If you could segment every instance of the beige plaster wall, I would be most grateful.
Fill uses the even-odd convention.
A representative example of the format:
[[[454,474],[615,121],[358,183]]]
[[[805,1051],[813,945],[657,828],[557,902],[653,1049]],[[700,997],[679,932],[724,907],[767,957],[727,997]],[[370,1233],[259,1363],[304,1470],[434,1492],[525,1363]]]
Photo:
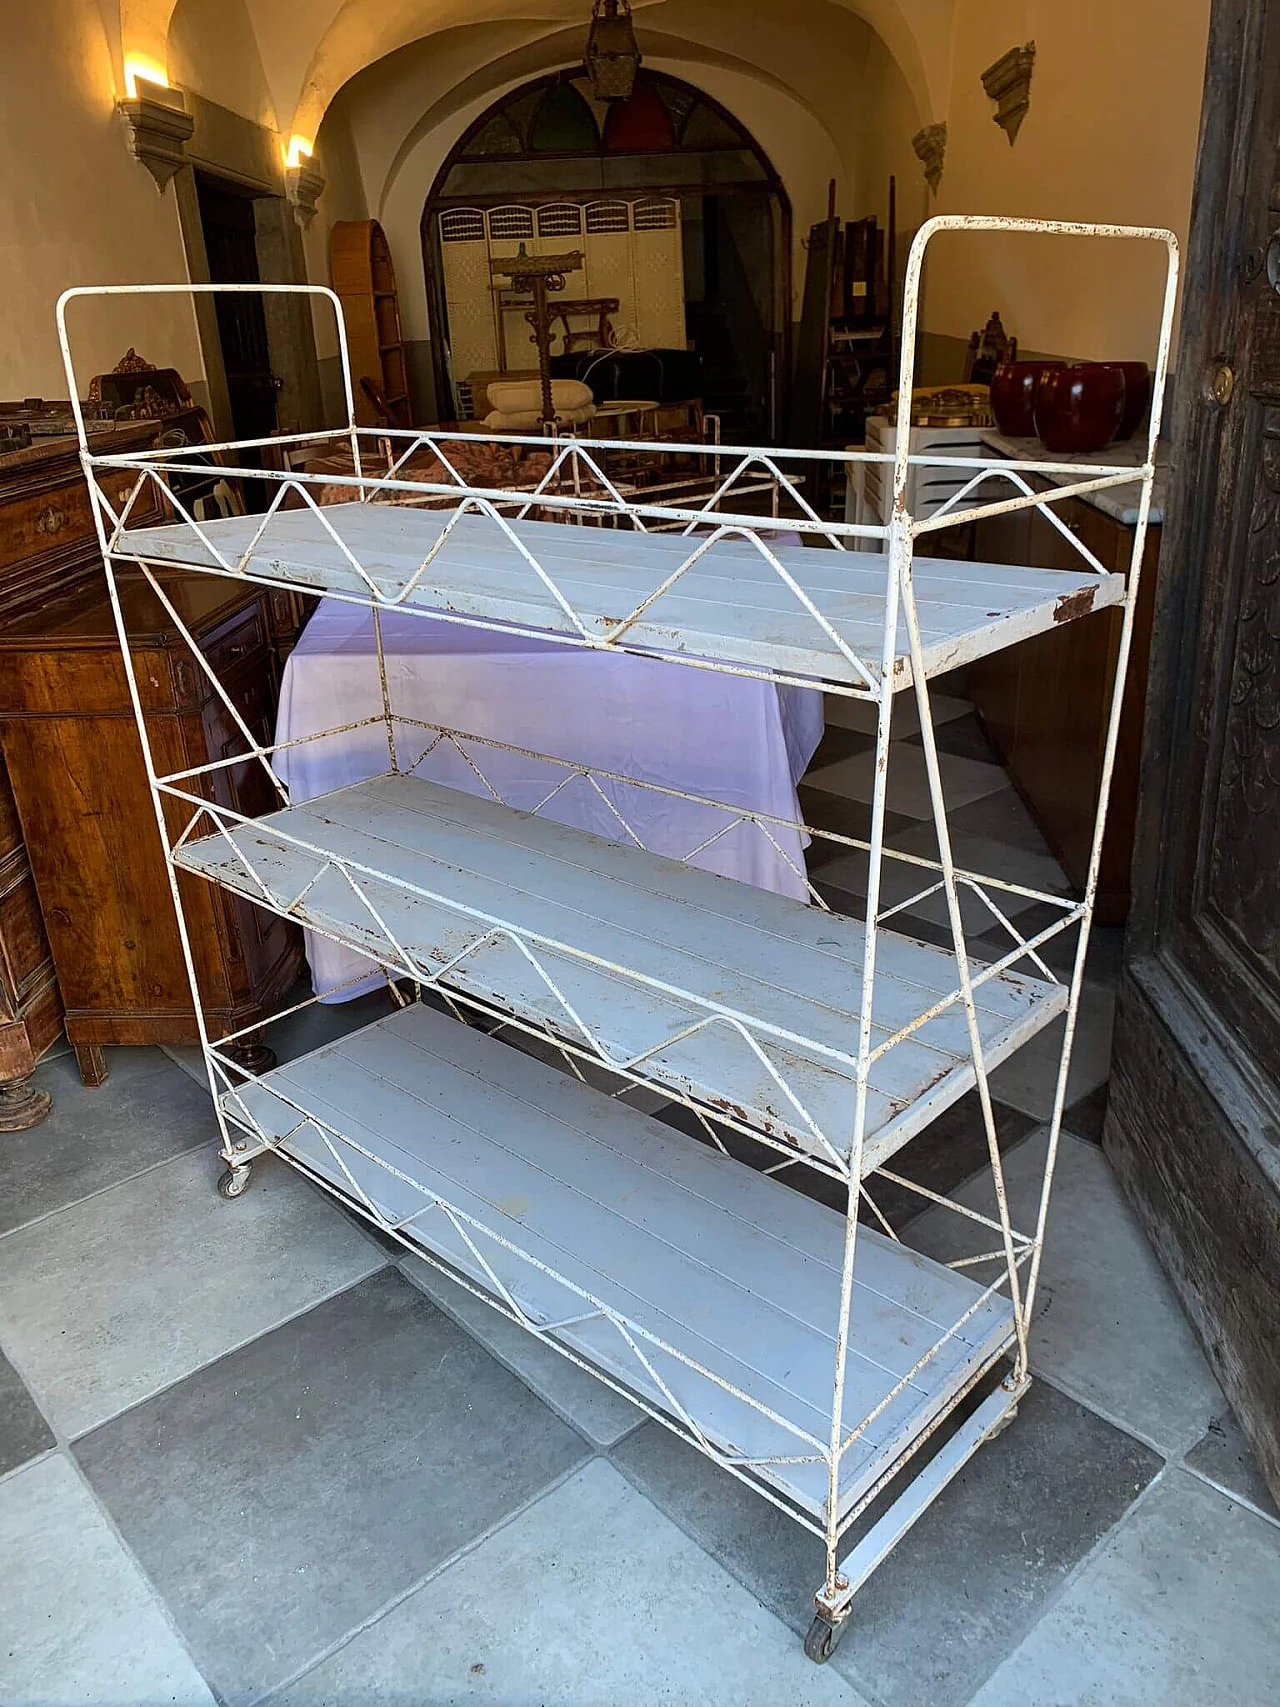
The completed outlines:
[[[5,26],[0,112],[0,397],[65,396],[66,388],[53,320],[56,297],[68,285],[183,280],[187,275],[172,189],[162,199],[150,174],[128,154],[116,100],[110,49],[96,0],[57,0],[57,4],[23,6],[21,28]],[[159,365],[173,361],[194,379],[201,371],[192,309],[179,298],[73,306],[70,324],[82,392],[91,374],[112,367],[130,343]]]
[[[245,0],[179,0],[169,25],[167,67],[172,82],[273,131],[278,128],[276,112]]]
[[[857,109],[853,151],[856,164],[854,211],[856,215],[875,214],[882,223],[888,220],[888,179],[895,177],[897,230],[900,242],[928,216],[930,199],[920,163],[911,146],[911,139],[925,122],[904,75],[883,41],[876,38],[871,44],[863,74],[861,99]]]
[[[935,209],[940,212],[981,212],[1167,225],[1185,241],[1189,217],[1210,0],[1071,0],[958,0],[945,171]],[[933,332],[964,338],[998,306],[1006,326],[1026,348],[1092,358],[1152,358],[1163,262],[1148,245],[1059,239],[946,236],[937,240],[927,275],[924,325]],[[1030,39],[1037,43],[1030,108],[1013,147],[993,120],[994,106],[981,87],[981,72],[1008,48]]]
[[[318,202],[316,213],[302,235],[308,278],[313,284],[330,284],[329,245],[332,226],[339,221],[365,219],[374,216],[367,199],[357,148],[353,137],[345,97],[340,95],[326,116],[317,145],[316,161],[325,178],[325,188]],[[321,361],[336,360],[338,348],[334,317],[327,304],[318,303],[312,311],[317,354]],[[393,253],[393,261],[399,271],[399,257]]]

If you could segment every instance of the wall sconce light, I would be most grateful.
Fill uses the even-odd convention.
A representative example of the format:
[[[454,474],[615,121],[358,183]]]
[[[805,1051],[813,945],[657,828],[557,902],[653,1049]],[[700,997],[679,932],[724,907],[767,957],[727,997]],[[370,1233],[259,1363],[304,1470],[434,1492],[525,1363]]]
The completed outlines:
[[[166,68],[150,56],[133,53],[125,56],[123,69],[126,99],[138,99],[138,81],[165,89],[170,87]]]
[[[117,104],[125,124],[127,145],[131,154],[151,173],[161,194],[176,171],[185,164],[184,145],[196,128],[193,116],[187,113],[181,92],[170,88],[166,82],[154,82],[144,66],[165,76],[163,68],[154,67],[151,62],[132,58],[126,62],[126,98]]]
[[[296,134],[290,137],[285,153],[284,181],[286,197],[293,209],[296,222],[304,230],[315,216],[317,200],[327,181],[312,160],[312,146],[309,140]]]
[[[630,0],[593,0],[591,20],[584,58],[585,68],[595,96],[602,101],[626,100],[631,96],[641,59],[632,24]]]

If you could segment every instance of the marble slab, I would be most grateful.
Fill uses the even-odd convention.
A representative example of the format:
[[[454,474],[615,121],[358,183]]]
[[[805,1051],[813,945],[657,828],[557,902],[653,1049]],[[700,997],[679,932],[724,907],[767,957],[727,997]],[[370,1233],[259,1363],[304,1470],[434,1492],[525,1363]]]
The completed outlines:
[[[992,428],[980,432],[981,443],[996,454],[1018,461],[1056,461],[1107,468],[1122,465],[1141,466],[1147,441],[1141,437],[1115,443],[1098,452],[1088,453],[1057,454],[1048,452],[1037,438],[1009,438]],[[1137,523],[1140,488],[1136,476],[1134,482],[1086,495],[1082,500],[1127,526],[1133,526]],[[1162,445],[1158,450],[1150,519],[1151,526],[1162,523],[1168,488],[1167,453]],[[1066,485],[1078,476],[1045,476]]]

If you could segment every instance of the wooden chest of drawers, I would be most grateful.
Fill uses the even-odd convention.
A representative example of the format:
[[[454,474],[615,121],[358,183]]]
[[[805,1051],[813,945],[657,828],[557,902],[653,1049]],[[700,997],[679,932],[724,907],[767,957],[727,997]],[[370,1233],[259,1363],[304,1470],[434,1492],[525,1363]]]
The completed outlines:
[[[27,449],[0,455],[0,630],[15,617],[37,611],[63,591],[103,579],[96,535],[75,439],[40,440]],[[30,1126],[48,1111],[48,1097],[32,1091],[26,1081],[38,1057],[62,1032],[62,1005],[12,788],[0,761],[0,1131]],[[154,423],[125,427],[96,441],[102,448],[123,453],[150,445],[156,432]],[[152,499],[138,504],[139,522],[160,517]],[[129,478],[122,472],[114,481],[123,486]]]
[[[104,1078],[103,1044],[194,1043],[197,1033],[167,874],[102,571],[92,583],[6,625],[0,636],[0,726],[6,763],[65,1011],[66,1031],[87,1084]],[[191,768],[244,751],[238,728],[174,625],[140,575],[121,581],[121,599],[155,760],[166,773]],[[301,934],[284,922],[195,880],[183,879],[193,950],[208,1019],[219,1036],[255,1024],[296,980],[302,968]],[[168,589],[181,619],[216,668],[236,708],[260,741],[273,739],[279,652],[291,644],[300,610],[271,607],[266,591],[186,575]],[[250,815],[269,809],[275,797],[263,767],[252,760],[193,787],[213,786],[226,802]],[[191,811],[175,801],[168,816],[171,835],[179,834]]]

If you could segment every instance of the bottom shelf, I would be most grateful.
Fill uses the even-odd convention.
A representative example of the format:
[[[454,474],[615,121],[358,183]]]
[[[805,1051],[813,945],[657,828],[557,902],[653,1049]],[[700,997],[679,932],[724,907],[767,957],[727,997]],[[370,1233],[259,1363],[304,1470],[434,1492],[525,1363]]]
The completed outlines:
[[[827,1468],[787,1423],[827,1446],[845,1222],[840,1214],[455,1020],[417,1004],[271,1072],[222,1099],[228,1118],[324,1178],[360,1209],[362,1192],[409,1239],[492,1294],[503,1291],[555,1340],[708,1440],[805,1512],[825,1517]],[[859,1230],[844,1409],[845,1429],[856,1426],[978,1298],[975,1282],[865,1228]],[[995,1296],[983,1303],[850,1448],[841,1466],[840,1509],[845,1513],[977,1375],[995,1361],[1013,1338],[1011,1305]]]

